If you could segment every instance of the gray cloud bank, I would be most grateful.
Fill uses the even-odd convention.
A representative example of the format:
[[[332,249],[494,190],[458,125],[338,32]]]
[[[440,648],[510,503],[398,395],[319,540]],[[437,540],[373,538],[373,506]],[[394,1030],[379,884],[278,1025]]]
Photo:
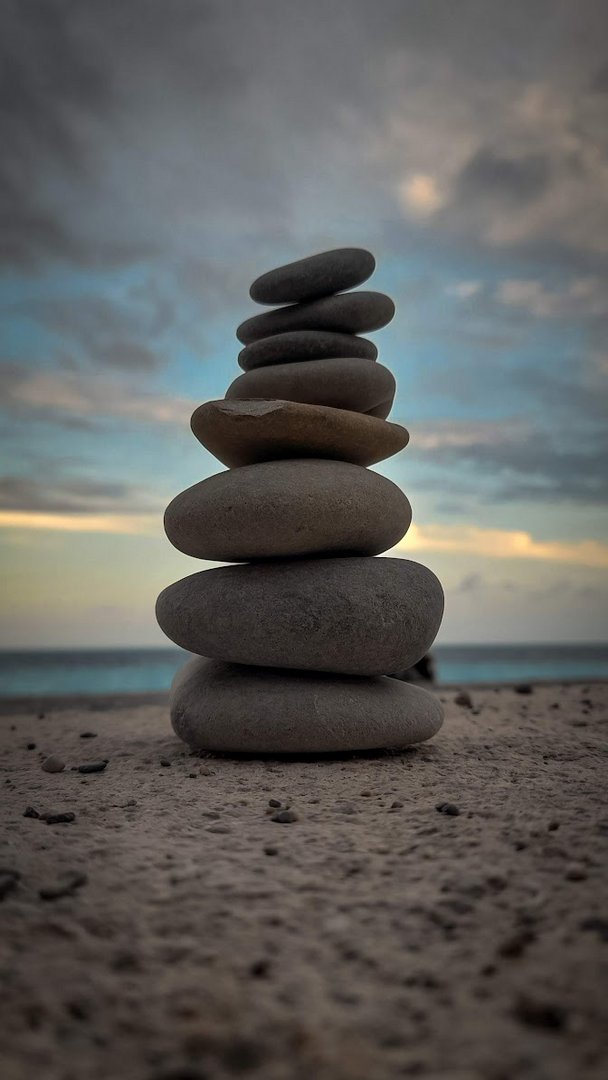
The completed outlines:
[[[505,6],[483,0],[310,0],[306,5],[274,0],[30,0],[8,0],[2,7],[2,217],[2,257],[5,265],[35,268],[50,257],[95,267],[153,256],[176,260],[185,273],[190,260],[246,260],[259,267],[263,253],[373,235],[387,247],[430,229],[499,247],[536,243],[596,254],[606,252],[605,222],[608,205],[605,42],[608,35],[608,10],[603,0],[517,0]],[[431,177],[431,210],[409,193],[408,177]]]

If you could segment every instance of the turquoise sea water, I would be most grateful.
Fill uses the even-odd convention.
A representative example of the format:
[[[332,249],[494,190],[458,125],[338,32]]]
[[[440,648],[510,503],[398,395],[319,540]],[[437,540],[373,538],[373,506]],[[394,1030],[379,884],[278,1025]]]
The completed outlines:
[[[76,650],[0,652],[0,697],[24,696],[164,691],[168,688],[175,673],[189,655],[174,647],[152,649]],[[487,682],[491,683],[608,678],[608,645],[440,645],[432,649],[439,683],[469,685]]]

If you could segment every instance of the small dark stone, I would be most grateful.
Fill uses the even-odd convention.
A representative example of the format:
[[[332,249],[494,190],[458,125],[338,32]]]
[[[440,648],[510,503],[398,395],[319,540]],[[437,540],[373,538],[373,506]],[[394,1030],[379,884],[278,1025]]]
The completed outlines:
[[[473,701],[468,691],[464,690],[458,693],[454,698],[454,703],[460,706],[468,708],[473,708]]]
[[[249,970],[252,976],[258,978],[263,978],[267,976],[270,968],[270,962],[266,959],[260,959],[252,964]]]
[[[85,764],[77,767],[77,771],[82,774],[90,774],[104,771],[110,759],[105,759],[100,761]]]
[[[85,731],[85,732],[80,733],[80,738],[83,739],[88,739],[95,738],[97,737],[97,733],[89,731]]]
[[[535,933],[531,930],[527,929],[523,929],[505,940],[498,948],[497,952],[499,956],[506,958],[513,959],[518,958],[523,955],[528,946],[532,944],[536,939]]]
[[[298,820],[298,815],[294,810],[281,810],[271,816],[271,821],[279,823],[291,823]]]
[[[576,882],[587,880],[588,875],[584,869],[575,865],[568,868],[565,873],[565,880]]]
[[[404,804],[400,801],[394,801],[391,805],[390,809],[397,809],[402,808]]]
[[[513,1011],[516,1018],[526,1025],[556,1031],[562,1031],[567,1025],[567,1011],[561,1006],[552,1002],[540,1001],[522,994],[516,1003]]]
[[[604,918],[597,916],[591,916],[582,920],[579,924],[580,929],[586,932],[593,932],[597,933],[601,941],[608,943],[608,918]]]
[[[29,742],[27,745],[27,749],[29,750],[33,750],[36,749],[36,743],[34,742]]]
[[[171,767],[172,763],[171,762],[168,758],[164,757],[163,756],[160,760],[160,765],[163,767]]]
[[[24,812],[23,816],[25,817],[38,819],[41,815],[32,806],[28,806]]]
[[[279,849],[272,845],[265,845],[263,851],[268,856],[277,856]]]
[[[448,802],[442,802],[436,805],[436,810],[441,813],[445,815],[452,816],[460,816],[460,810],[455,804]]]
[[[12,869],[0,868],[0,901],[4,899],[7,895],[15,889],[20,878],[20,873],[17,871]]]
[[[40,720],[45,719],[45,713],[43,712],[39,712],[38,715],[38,719]]]
[[[272,798],[268,800],[268,804],[270,807],[279,808],[281,807],[281,802],[276,799]]]
[[[75,814],[72,812],[62,812],[60,813],[47,813],[40,815],[40,819],[44,821],[48,824],[65,823],[72,823],[75,819]]]
[[[197,774],[193,772],[192,772],[188,774],[189,779],[190,778],[196,778],[197,776]]]
[[[518,684],[513,687],[514,692],[521,695],[529,695],[533,693],[533,687],[529,684]]]
[[[53,900],[72,895],[87,882],[87,875],[83,873],[73,873],[62,879],[54,885],[41,888],[39,891],[40,898],[44,900]]]

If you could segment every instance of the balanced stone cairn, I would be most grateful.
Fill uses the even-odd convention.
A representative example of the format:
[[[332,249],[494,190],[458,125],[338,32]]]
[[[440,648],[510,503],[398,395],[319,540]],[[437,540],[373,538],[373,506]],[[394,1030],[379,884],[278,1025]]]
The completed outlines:
[[[403,450],[410,436],[402,426],[386,421],[396,392],[393,374],[378,362],[376,345],[357,334],[378,330],[392,319],[395,306],[386,295],[369,291],[345,292],[367,280],[376,266],[373,256],[363,249],[339,249],[306,258],[266,273],[254,282],[249,293],[256,303],[282,306],[246,320],[238,328],[242,374],[229,386],[225,400],[204,403],[192,414],[192,429],[197,439],[228,468],[179,494],[165,512],[167,538],[181,551],[196,558],[239,564],[203,570],[170,585],[157,599],[157,619],[167,637],[196,656],[176,675],[171,692],[171,718],[175,732],[194,749],[257,753],[316,753],[404,747],[433,736],[442,724],[441,705],[431,693],[388,676],[414,664],[427,652],[437,633],[443,613],[443,591],[435,575],[421,564],[400,558],[372,558],[398,543],[411,523],[411,505],[394,482],[366,468]]]

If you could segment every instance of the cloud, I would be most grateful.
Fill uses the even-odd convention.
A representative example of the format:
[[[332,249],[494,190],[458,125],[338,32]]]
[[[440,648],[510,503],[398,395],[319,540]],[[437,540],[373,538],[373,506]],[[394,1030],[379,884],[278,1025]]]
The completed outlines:
[[[413,524],[403,540],[392,550],[392,554],[406,554],[417,551],[427,551],[457,553],[500,559],[519,559],[566,563],[591,567],[608,568],[608,544],[588,539],[572,542],[535,540],[528,532],[488,529],[465,525],[419,525]],[[480,583],[474,578],[473,588]],[[469,588],[462,591],[470,591],[471,583],[469,579]]]
[[[551,167],[548,157],[539,153],[524,154],[518,157],[508,157],[487,146],[481,146],[466,163],[458,176],[456,188],[456,198],[465,202],[487,199],[493,203],[500,203],[512,209],[539,197],[549,186],[551,175]]]
[[[101,420],[126,418],[139,423],[176,425],[187,429],[190,416],[198,403],[194,400],[142,390],[141,386],[128,381],[75,372],[56,371],[48,372],[39,370],[25,372],[14,365],[6,365],[0,371],[0,383],[3,387],[4,409],[13,412],[34,413],[41,419],[57,422],[72,421],[83,426],[94,424]]]
[[[0,475],[0,510],[6,514],[33,514],[38,516],[53,515],[85,515],[121,511],[127,506],[132,515],[160,510],[163,504],[162,500],[131,485],[120,482],[87,477],[65,477],[49,472],[43,478],[17,475]]]
[[[118,514],[62,514],[21,511],[10,511],[0,510],[0,529],[23,530],[120,534],[127,535],[142,535],[157,536],[161,531],[161,514],[138,515]]]
[[[447,295],[454,296],[461,300],[467,300],[479,294],[483,287],[483,282],[476,280],[463,280],[447,287],[445,291]]]
[[[512,307],[522,309],[539,318],[556,318],[569,319],[585,317],[597,317],[608,315],[608,290],[606,282],[593,277],[572,280],[566,287],[559,289],[551,289],[545,286],[542,281],[534,279],[507,279],[498,284],[495,296],[499,302]]]

